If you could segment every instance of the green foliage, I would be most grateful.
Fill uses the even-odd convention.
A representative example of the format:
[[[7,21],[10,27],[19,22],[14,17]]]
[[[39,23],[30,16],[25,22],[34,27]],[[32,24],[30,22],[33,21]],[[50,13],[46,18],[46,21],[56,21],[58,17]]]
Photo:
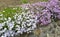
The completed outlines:
[[[0,12],[0,14],[4,14],[2,15],[4,16],[0,16],[1,19],[3,17],[3,19],[6,18],[8,19],[9,16],[13,21],[15,19],[13,17],[17,12],[18,14],[22,12],[22,11],[21,7],[8,7],[6,8]],[[0,20],[0,24],[2,22],[4,22],[4,20]]]
[[[28,3],[28,0],[21,0],[21,2],[22,4],[27,3]]]

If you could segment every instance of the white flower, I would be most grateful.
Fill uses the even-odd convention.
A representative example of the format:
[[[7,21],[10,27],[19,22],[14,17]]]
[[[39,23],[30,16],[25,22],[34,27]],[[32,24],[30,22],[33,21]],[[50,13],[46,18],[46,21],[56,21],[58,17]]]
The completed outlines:
[[[16,25],[16,30],[20,30],[20,26],[18,25]]]
[[[26,27],[25,23],[27,22],[22,22],[22,24],[20,24],[24,27]]]
[[[4,18],[4,20],[7,20],[7,18]]]
[[[11,21],[11,19],[12,18],[8,17],[8,21]]]
[[[22,16],[20,14],[17,18],[17,20],[21,20]]]
[[[13,37],[15,33],[15,32],[8,30],[3,34],[4,37],[8,37],[6,36],[11,37],[9,36]]]
[[[14,10],[18,8],[13,8],[13,10]]]
[[[0,29],[2,29],[5,24],[5,22],[1,23],[0,24]]]
[[[26,12],[22,12],[21,15],[24,15],[25,13]]]
[[[5,12],[4,10],[3,12]]]
[[[21,31],[17,31],[17,35],[18,33],[23,34],[23,32]]]
[[[14,18],[15,19],[16,19],[18,15],[17,13],[13,16]]]
[[[32,29],[36,28],[36,24],[35,23],[32,25]]]
[[[26,22],[30,22],[30,20],[26,20]]]
[[[5,36],[0,36],[3,37]]]
[[[14,26],[14,21],[10,22],[7,23],[7,24],[9,28],[10,31]]]
[[[30,23],[28,24],[27,25],[27,26],[31,26],[33,24]]]
[[[21,21],[19,20],[18,22],[16,19],[16,23],[19,24],[20,24]]]
[[[30,8],[27,7],[24,9],[28,10]]]
[[[3,25],[1,22],[0,24],[0,29],[4,27],[2,27]]]
[[[21,28],[20,31],[23,32],[24,32],[25,28]]]
[[[27,28],[27,32],[31,30],[31,26],[30,28]]]
[[[4,28],[4,29],[0,31],[0,34],[6,31],[7,29],[8,28]]]

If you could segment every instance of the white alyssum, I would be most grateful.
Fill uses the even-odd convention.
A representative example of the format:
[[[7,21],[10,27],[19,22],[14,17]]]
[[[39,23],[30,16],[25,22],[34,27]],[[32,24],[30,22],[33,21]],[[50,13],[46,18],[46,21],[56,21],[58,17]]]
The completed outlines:
[[[3,22],[5,24],[1,24],[0,22],[1,26],[0,24],[1,28],[4,28],[2,27],[6,25],[6,27],[3,27],[5,28],[1,30],[2,34],[3,32],[5,33],[0,36],[3,37],[8,37],[6,36],[10,37],[11,36],[12,37],[16,34],[23,34],[23,32],[27,32],[28,33],[35,29],[36,27],[37,20],[36,22],[37,19],[34,19],[38,17],[35,17],[35,16],[31,11],[30,13],[29,9],[27,12],[23,11],[22,13],[18,14],[17,13],[13,16],[14,20],[13,21],[11,17],[8,17],[8,19],[4,18],[7,20]]]
[[[8,30],[0,37],[14,37],[15,33],[14,31]]]
[[[3,23],[0,23],[0,29],[4,28],[3,27]]]
[[[14,22],[12,21],[10,22],[8,22],[7,25],[9,29],[9,30],[13,30],[12,29],[14,26]]]

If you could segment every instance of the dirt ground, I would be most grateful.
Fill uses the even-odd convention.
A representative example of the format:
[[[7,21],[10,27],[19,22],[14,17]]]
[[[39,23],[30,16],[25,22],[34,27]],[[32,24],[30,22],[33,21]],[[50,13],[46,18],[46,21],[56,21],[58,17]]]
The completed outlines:
[[[4,8],[9,6],[13,6],[22,5],[21,0],[0,0],[0,10]],[[29,3],[38,2],[40,1],[38,0],[28,0]]]
[[[4,6],[13,5],[21,5],[21,1],[20,3],[21,0],[0,0],[0,6]],[[38,2],[40,0],[28,0],[29,3]]]

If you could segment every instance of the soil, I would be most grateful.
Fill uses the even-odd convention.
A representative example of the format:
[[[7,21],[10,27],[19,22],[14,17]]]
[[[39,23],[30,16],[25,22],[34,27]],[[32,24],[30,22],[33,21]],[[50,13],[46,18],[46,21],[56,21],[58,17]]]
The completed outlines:
[[[0,10],[4,8],[9,6],[13,6],[22,5],[21,0],[0,0]],[[34,3],[40,1],[38,0],[28,0],[29,3]]]

